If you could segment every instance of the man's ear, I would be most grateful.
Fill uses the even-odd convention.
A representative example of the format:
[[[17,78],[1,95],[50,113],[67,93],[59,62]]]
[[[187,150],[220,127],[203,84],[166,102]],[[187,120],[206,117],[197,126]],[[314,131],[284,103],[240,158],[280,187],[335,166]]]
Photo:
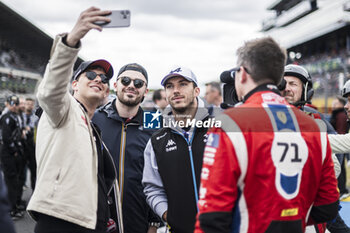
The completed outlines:
[[[78,81],[76,80],[75,79],[72,83],[72,88],[75,93],[78,89]]]
[[[240,71],[241,73],[241,75],[239,77],[239,82],[243,84],[243,83],[247,82],[248,76],[249,75],[244,68],[245,67],[241,67]]]
[[[117,94],[117,84],[118,86],[117,82],[117,81],[113,83],[114,90]]]
[[[194,96],[197,97],[199,96],[200,92],[200,88],[199,87],[195,87],[194,90]]]

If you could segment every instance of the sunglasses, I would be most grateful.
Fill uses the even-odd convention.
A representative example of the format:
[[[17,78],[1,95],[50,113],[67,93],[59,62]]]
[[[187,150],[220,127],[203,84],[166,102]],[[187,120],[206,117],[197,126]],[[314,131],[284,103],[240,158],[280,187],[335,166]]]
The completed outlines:
[[[121,79],[121,83],[125,86],[126,86],[130,85],[131,81],[133,81],[133,83],[135,87],[136,88],[138,89],[143,87],[145,83],[144,81],[139,79],[135,79],[133,80],[130,78],[125,76],[123,77],[118,78],[118,80]]]
[[[101,82],[105,84],[108,84],[109,82],[109,78],[104,74],[98,74],[93,71],[87,71],[86,73],[86,77],[90,80],[94,80],[98,75],[101,79]]]

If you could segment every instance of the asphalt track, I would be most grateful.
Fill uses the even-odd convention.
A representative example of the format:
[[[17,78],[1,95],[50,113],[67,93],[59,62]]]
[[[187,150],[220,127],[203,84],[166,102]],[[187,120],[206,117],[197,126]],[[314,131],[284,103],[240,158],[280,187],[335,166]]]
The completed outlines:
[[[26,212],[24,216],[22,219],[21,219],[14,222],[16,230],[17,233],[34,233],[35,221],[31,219],[31,218]],[[350,196],[345,199],[340,202],[340,203],[342,207],[340,211],[340,214],[347,225],[350,226]],[[28,202],[32,192],[31,188],[27,188],[25,191],[24,189],[23,198],[25,200]],[[164,228],[158,230],[158,233],[162,233],[166,231]],[[28,178],[27,184],[29,187],[29,180]],[[348,168],[347,171],[349,175],[349,168]],[[29,173],[27,177],[31,176],[29,175]]]
[[[340,202],[342,209],[341,207],[340,214],[347,225],[350,226],[350,196],[344,200]]]

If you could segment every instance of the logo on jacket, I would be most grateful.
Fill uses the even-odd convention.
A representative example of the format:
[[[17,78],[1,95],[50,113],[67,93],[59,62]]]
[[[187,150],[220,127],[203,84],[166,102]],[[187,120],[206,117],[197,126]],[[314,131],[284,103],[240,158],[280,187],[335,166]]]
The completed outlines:
[[[207,140],[207,146],[214,147],[214,148],[218,148],[219,144],[219,134],[215,133],[210,133]]]
[[[145,111],[144,114],[144,118],[143,127],[146,129],[160,129],[161,127],[161,115],[162,115],[158,109],[156,112],[152,111]]]
[[[177,146],[175,142],[171,139],[169,139],[166,145],[166,152],[171,152],[169,151],[177,150]]]

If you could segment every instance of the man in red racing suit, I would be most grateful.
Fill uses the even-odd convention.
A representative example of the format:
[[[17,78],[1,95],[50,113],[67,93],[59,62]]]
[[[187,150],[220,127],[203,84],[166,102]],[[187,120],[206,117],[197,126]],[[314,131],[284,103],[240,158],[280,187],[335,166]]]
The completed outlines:
[[[239,66],[236,70],[235,85],[238,96],[242,96],[243,105],[230,109],[216,119],[221,121],[221,127],[213,128],[210,132],[204,154],[201,178],[200,198],[195,233],[203,232],[280,233],[300,233],[304,231],[307,224],[320,223],[333,219],[337,215],[339,195],[331,155],[331,151],[326,132],[321,130],[314,120],[286,102],[279,92],[274,84],[278,83],[283,74],[284,62],[276,58],[279,53],[279,47],[270,37],[247,42],[238,52],[238,62]],[[268,73],[254,76],[259,73],[254,70],[262,67],[259,62],[282,66],[277,68],[265,67]],[[263,62],[252,57],[264,57]]]

